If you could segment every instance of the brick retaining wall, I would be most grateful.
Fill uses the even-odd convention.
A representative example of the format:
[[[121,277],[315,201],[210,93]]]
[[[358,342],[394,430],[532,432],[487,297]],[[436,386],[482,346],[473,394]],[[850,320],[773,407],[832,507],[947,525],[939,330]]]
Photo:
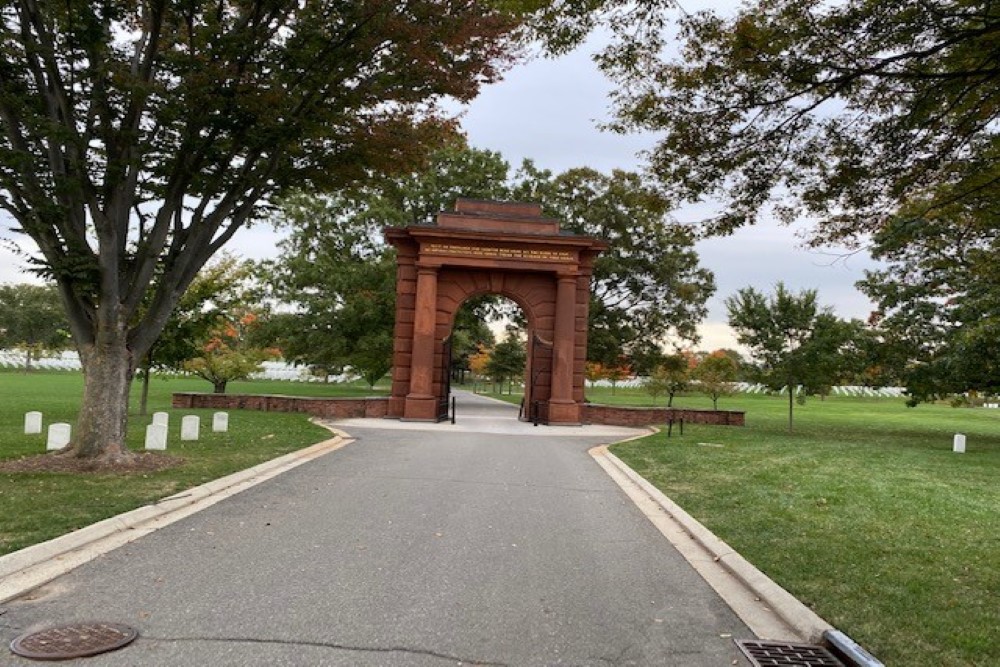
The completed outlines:
[[[636,427],[667,423],[671,418],[676,421],[681,420],[688,423],[741,426],[745,426],[745,413],[741,411],[704,410],[669,408],[644,408],[588,404],[583,405],[582,420],[586,423]]]
[[[315,416],[335,419],[348,418],[382,418],[387,415],[389,397],[335,398],[323,398],[274,395],[259,395],[192,393],[173,393],[172,405],[176,408],[239,409],[284,412],[300,412]],[[585,404],[582,408],[581,420],[585,423],[636,427],[667,423],[671,418],[691,423],[743,426],[745,413],[740,411],[723,411],[664,408],[646,408]]]
[[[173,393],[172,404],[174,408],[245,409],[249,410],[306,413],[314,416],[337,419],[344,418],[381,418],[387,415],[388,397],[332,398],[301,397],[277,395],[256,395],[193,393]]]

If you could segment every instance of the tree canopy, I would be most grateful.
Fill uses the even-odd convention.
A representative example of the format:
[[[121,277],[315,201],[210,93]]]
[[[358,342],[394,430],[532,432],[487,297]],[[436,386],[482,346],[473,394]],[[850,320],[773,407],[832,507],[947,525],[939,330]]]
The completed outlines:
[[[714,410],[718,409],[718,399],[732,394],[734,382],[738,379],[739,363],[730,356],[720,349],[701,358],[692,371],[692,377],[697,383],[698,389],[712,400]]]
[[[218,323],[209,330],[207,337],[200,342],[199,355],[182,362],[182,369],[212,383],[214,393],[225,393],[227,384],[232,381],[246,379],[254,373],[263,371],[263,361],[279,357],[279,352],[275,349],[257,347],[251,341],[251,331],[260,325],[258,318],[251,308],[243,307],[219,317]]]
[[[879,305],[874,319],[882,338],[879,350],[882,364],[899,368],[912,404],[952,394],[973,391],[984,393],[1000,393],[1000,252],[1000,229],[997,202],[984,206],[951,205],[930,216],[920,204],[905,208],[873,237],[873,255],[887,263],[886,269],[868,272],[858,286]]]
[[[391,367],[393,325],[395,309],[395,265],[393,256],[381,241],[378,226],[350,195],[315,197],[299,193],[281,203],[279,224],[289,230],[289,235],[279,245],[281,252],[277,260],[269,263],[272,295],[293,310],[279,315],[274,332],[287,360],[339,373],[346,365],[359,372],[373,386]]]
[[[128,391],[135,365],[157,338],[177,300],[207,260],[274,197],[291,186],[337,188],[375,172],[411,166],[452,127],[438,107],[443,97],[469,101],[483,83],[494,80],[521,48],[524,22],[545,11],[548,3],[452,0],[263,2],[87,2],[72,0],[62,3],[5,3],[0,14],[0,205],[39,248],[38,268],[57,283],[88,381],[72,448],[80,456],[123,457]]]
[[[262,288],[256,281],[256,267],[253,262],[239,260],[224,251],[202,268],[172,310],[169,320],[145,356],[136,366],[142,381],[139,414],[146,415],[150,377],[152,369],[182,371],[185,362],[202,354],[204,345],[211,337],[212,330],[218,328],[223,320],[238,320],[237,309],[244,315],[247,304],[258,303]]]
[[[485,367],[485,371],[500,387],[501,394],[505,381],[509,389],[515,378],[523,377],[527,360],[525,342],[520,338],[519,333],[516,329],[508,329],[507,333],[503,340],[497,343],[490,352],[489,359]]]
[[[806,395],[826,393],[849,362],[853,352],[852,343],[857,339],[858,322],[846,322],[834,316],[830,310],[819,306],[816,290],[803,290],[796,294],[788,290],[782,283],[778,283],[772,296],[767,296],[750,287],[742,289],[726,300],[730,326],[735,330],[738,342],[748,348],[755,363],[755,379],[775,390],[788,390],[789,430],[793,427],[793,406],[796,393],[803,399]],[[732,366],[734,378],[739,365],[724,352],[715,356],[728,359]]]
[[[641,357],[668,339],[693,341],[697,339],[697,326],[706,315],[706,300],[716,291],[712,273],[700,266],[692,231],[672,220],[667,202],[636,173],[619,170],[604,174],[588,168],[577,168],[555,175],[526,163],[517,175],[512,194],[517,199],[542,202],[544,213],[560,220],[563,230],[607,240],[610,247],[595,260],[592,288],[588,342],[588,359],[609,366],[618,365],[621,357]]]
[[[654,400],[661,394],[667,395],[667,407],[672,407],[673,401],[676,394],[686,389],[691,379],[691,371],[688,357],[680,352],[670,355],[664,356],[661,361],[651,372],[644,385],[646,391]]]
[[[683,14],[678,20],[679,56],[665,56],[672,33],[661,29],[665,16],[658,6],[648,10],[653,19],[626,33],[600,57],[602,66],[617,82],[615,127],[620,130],[653,130],[663,137],[651,155],[651,169],[672,195],[693,201],[709,195],[724,200],[726,209],[710,225],[716,231],[727,231],[754,220],[772,204],[788,219],[807,213],[822,220],[813,241],[851,240],[878,227],[903,205],[918,201],[927,212],[959,202],[996,201],[1000,186],[1000,6],[990,0],[924,0],[920,2],[872,2],[867,0],[821,3],[792,0],[752,0],[726,19],[711,11]]]

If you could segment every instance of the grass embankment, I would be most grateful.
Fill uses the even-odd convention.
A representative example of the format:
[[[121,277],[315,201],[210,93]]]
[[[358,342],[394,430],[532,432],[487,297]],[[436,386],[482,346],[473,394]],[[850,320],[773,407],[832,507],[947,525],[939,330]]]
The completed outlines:
[[[306,415],[244,411],[231,411],[228,433],[211,433],[211,410],[171,410],[170,395],[177,391],[205,391],[211,388],[206,382],[190,379],[154,379],[150,387],[149,412],[164,410],[171,414],[167,454],[183,457],[184,465],[166,470],[134,475],[0,472],[0,555],[64,534],[78,528],[329,438],[330,432],[309,422]],[[74,424],[84,386],[80,373],[38,372],[27,375],[13,371],[0,372],[0,460],[44,453],[46,435],[23,435],[24,413],[34,410],[43,412],[45,430],[50,423],[62,421]],[[363,396],[373,394],[364,386],[262,381],[232,382],[227,393],[263,393],[303,395]],[[203,419],[200,440],[181,443],[178,437],[182,415],[197,414]],[[143,449],[145,427],[152,419],[134,414],[130,418],[128,444],[133,451]],[[133,414],[139,403],[137,383],[132,397]]]
[[[746,410],[746,428],[687,425],[684,436],[667,439],[665,433],[613,447],[615,453],[767,574],[891,666],[1000,665],[1000,410],[955,408],[931,404],[908,410],[900,399],[830,398],[795,407],[795,433],[787,433],[787,402],[780,397],[738,396],[721,399],[719,409]],[[637,390],[588,390],[592,402],[649,404],[649,398]],[[959,431],[969,437],[967,454],[952,453],[952,436]],[[679,407],[711,407],[706,398],[681,396],[674,404]]]

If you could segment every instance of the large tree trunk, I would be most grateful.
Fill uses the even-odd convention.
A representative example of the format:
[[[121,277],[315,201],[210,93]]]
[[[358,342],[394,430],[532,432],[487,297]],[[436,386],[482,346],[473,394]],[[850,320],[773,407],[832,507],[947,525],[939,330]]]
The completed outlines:
[[[215,394],[225,394],[227,385],[227,380],[217,380],[213,382],[213,390]]]
[[[77,423],[76,433],[68,450],[79,458],[103,458],[118,462],[132,456],[126,446],[126,427],[130,387],[133,378],[132,355],[126,343],[126,333],[123,326],[121,331],[102,332],[96,344],[82,346],[80,351],[85,381],[83,400]]]

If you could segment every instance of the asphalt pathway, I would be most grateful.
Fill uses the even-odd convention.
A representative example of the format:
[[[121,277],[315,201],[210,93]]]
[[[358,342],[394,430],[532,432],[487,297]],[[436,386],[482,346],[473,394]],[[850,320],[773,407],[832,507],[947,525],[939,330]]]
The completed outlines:
[[[671,665],[682,667],[745,665],[732,639],[754,636],[586,453],[590,447],[627,437],[631,430],[602,427],[535,427],[515,421],[516,409],[463,393],[459,400],[458,424],[429,425],[380,420],[350,420],[336,423],[358,442],[299,467],[101,557],[0,608],[0,638],[6,643],[27,630],[63,623],[95,620],[126,623],[140,629],[140,638],[126,649],[75,662],[88,665]],[[36,664],[3,651],[0,664]]]

